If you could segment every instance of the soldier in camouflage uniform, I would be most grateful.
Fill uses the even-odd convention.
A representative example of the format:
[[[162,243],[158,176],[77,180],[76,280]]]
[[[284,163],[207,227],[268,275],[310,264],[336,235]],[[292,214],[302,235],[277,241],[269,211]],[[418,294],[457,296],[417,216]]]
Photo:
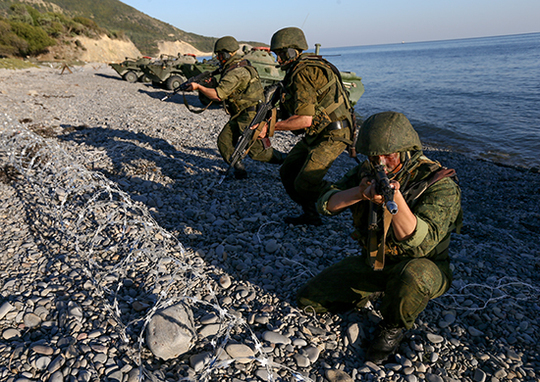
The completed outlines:
[[[366,359],[376,363],[381,363],[397,350],[403,335],[403,329],[411,329],[418,315],[425,309],[429,300],[440,296],[449,289],[452,279],[448,251],[451,231],[461,225],[460,189],[454,180],[455,172],[424,156],[418,135],[404,115],[396,112],[384,112],[370,116],[360,128],[356,151],[368,156],[368,160],[348,172],[341,180],[327,188],[318,200],[318,210],[325,215],[335,215],[349,208],[352,212],[355,231],[352,235],[362,246],[362,255],[349,257],[331,266],[309,281],[299,290],[297,298],[301,308],[309,306],[319,313],[343,310],[364,306],[372,293],[383,292],[380,309],[383,317],[377,334],[366,354]],[[384,165],[391,187],[395,190],[394,200],[398,207],[396,215],[385,214],[382,196],[378,194],[372,177],[373,165]],[[370,235],[368,216],[374,212],[378,218],[377,227]]]
[[[289,27],[277,31],[271,38],[271,50],[277,55],[279,64],[286,73],[283,83],[284,91],[280,108],[281,120],[276,123],[275,131],[291,131],[297,135],[303,134],[302,138],[288,154],[280,169],[280,176],[285,189],[291,199],[302,207],[304,213],[297,217],[286,217],[284,222],[295,225],[302,224],[320,225],[322,221],[316,209],[316,202],[320,193],[327,184],[323,179],[333,162],[350,143],[352,121],[348,96],[344,90],[338,70],[319,56],[302,52],[308,48],[304,33],[299,28]]]
[[[216,88],[207,87],[193,82],[188,90],[196,90],[203,94],[210,99],[216,101],[224,101],[225,110],[232,116],[219,134],[217,144],[221,155],[227,164],[231,163],[230,158],[240,137],[257,113],[257,107],[264,99],[263,88],[256,70],[247,60],[243,60],[237,54],[239,47],[237,40],[229,35],[216,40],[214,51],[222,68],[220,81]],[[276,164],[281,164],[286,155],[265,144],[270,142],[257,139],[247,154],[254,160]],[[244,165],[240,161],[235,164],[234,174],[237,179],[247,178],[247,172]]]

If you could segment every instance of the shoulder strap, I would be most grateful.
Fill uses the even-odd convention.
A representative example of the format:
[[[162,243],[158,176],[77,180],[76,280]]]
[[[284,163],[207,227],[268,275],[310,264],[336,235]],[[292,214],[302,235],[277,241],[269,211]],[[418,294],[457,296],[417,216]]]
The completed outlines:
[[[403,192],[403,195],[407,202],[413,204],[429,187],[438,181],[446,177],[457,178],[456,173],[454,169],[449,169],[444,167],[440,167],[438,164],[434,164],[433,167],[439,167],[439,169],[435,171],[429,176],[422,180],[414,184],[408,189]]]
[[[326,113],[329,115],[333,112],[344,102],[347,109],[351,108],[348,97],[345,90],[339,70],[332,64],[320,56],[314,55],[307,55],[299,60],[296,66],[292,68],[291,78],[293,78],[299,71],[308,66],[317,66],[326,72],[329,80],[324,86],[317,90],[317,96],[319,97],[324,94],[331,86],[337,83],[339,90],[335,96],[334,103],[325,109]],[[332,72],[334,76],[330,75]]]
[[[441,167],[425,179],[418,182],[411,187],[407,190],[402,193],[407,202],[410,203],[411,207],[414,206],[419,198],[430,186],[439,181],[447,177],[452,178],[454,182],[458,183],[457,175],[454,169],[449,169],[445,167]],[[464,210],[460,209],[457,219],[454,223],[454,227],[457,233],[459,234],[463,224],[463,211]]]

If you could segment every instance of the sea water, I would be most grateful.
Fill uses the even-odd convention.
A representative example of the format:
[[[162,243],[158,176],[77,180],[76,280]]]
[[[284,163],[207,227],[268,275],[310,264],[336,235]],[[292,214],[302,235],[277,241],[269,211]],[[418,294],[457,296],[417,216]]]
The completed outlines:
[[[320,53],[342,71],[352,71],[362,78],[366,91],[354,108],[361,116],[366,117],[375,113],[390,110],[404,113],[410,120],[424,142],[442,149],[447,149],[506,165],[530,168],[540,168],[540,33],[440,41],[337,48],[321,48]]]

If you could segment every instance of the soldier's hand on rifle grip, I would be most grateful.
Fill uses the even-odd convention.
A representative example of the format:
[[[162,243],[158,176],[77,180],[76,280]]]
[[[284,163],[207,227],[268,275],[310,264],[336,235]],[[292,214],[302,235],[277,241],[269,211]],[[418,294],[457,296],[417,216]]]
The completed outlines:
[[[266,121],[264,121],[260,123],[252,126],[251,127],[252,130],[257,130],[260,126],[260,131],[258,135],[258,139],[262,139],[267,137],[268,131],[268,125]],[[262,126],[260,125],[263,124]]]
[[[364,177],[361,181],[359,185],[359,191],[362,200],[370,201],[376,204],[382,204],[383,200],[382,196],[377,194],[376,189],[376,181],[373,179],[368,179],[368,177]]]
[[[362,200],[368,200],[376,204],[383,204],[384,200],[383,196],[377,193],[376,180],[370,180],[366,177],[361,180],[361,181],[359,186]],[[400,183],[394,180],[390,180],[390,186],[396,191],[400,190]]]
[[[200,85],[198,83],[192,82],[188,84],[185,91],[193,91],[198,90],[198,89]]]

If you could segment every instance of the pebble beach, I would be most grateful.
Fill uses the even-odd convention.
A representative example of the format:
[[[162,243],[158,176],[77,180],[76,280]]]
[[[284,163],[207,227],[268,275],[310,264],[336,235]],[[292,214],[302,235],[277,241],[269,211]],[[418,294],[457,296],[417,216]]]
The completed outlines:
[[[0,71],[0,367],[0,381],[182,381],[337,381],[454,382],[540,381],[540,175],[537,169],[509,167],[426,146],[425,155],[458,172],[465,221],[461,234],[453,234],[450,249],[454,274],[453,286],[444,296],[431,301],[388,364],[378,365],[363,360],[380,317],[377,299],[363,309],[340,314],[317,315],[297,308],[294,293],[307,279],[346,256],[359,255],[359,246],[348,236],[352,230],[350,213],[324,218],[322,227],[285,225],[283,218],[301,211],[287,196],[280,181],[278,166],[245,159],[248,178],[242,181],[229,177],[219,184],[226,167],[217,150],[216,138],[229,116],[217,104],[200,114],[189,113],[180,94],[161,102],[169,92],[146,83],[127,83],[105,64],[90,64],[63,72],[61,66]],[[335,181],[356,163],[345,152],[335,161],[326,178]],[[281,151],[288,152],[299,138],[287,133],[277,133],[272,144]],[[164,309],[181,305],[183,311],[163,325],[155,320]],[[182,345],[169,323],[173,322],[189,335]],[[158,356],[148,336],[150,329],[163,345]],[[186,100],[197,108],[202,106],[194,94],[185,94]]]

